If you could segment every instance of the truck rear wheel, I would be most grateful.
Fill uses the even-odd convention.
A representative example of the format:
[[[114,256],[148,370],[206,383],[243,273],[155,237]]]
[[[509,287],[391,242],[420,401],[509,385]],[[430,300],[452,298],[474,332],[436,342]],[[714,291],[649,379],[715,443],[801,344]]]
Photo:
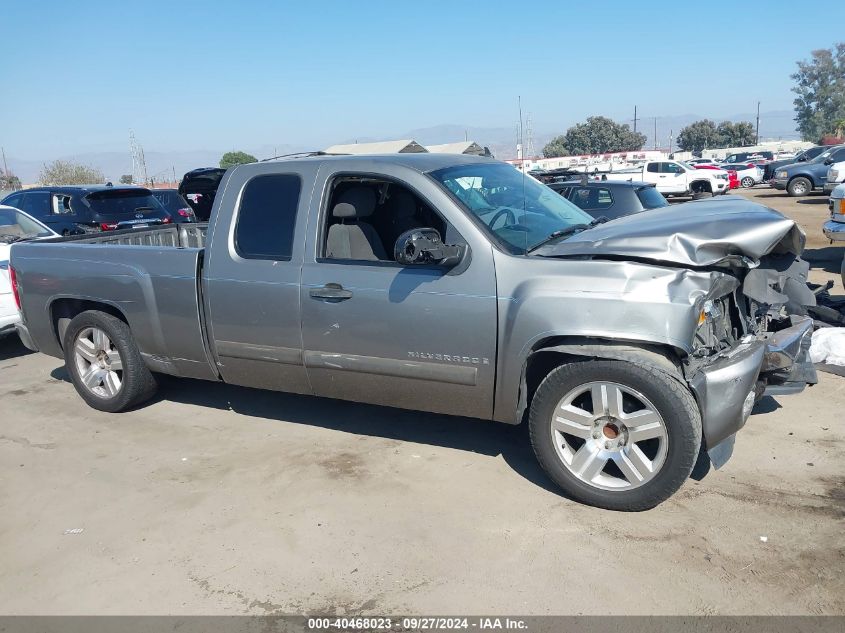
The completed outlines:
[[[114,316],[100,311],[86,311],[73,318],[67,328],[64,339],[64,353],[66,366],[76,390],[89,406],[102,411],[113,412],[124,411],[149,399],[155,393],[157,386],[156,380],[144,363],[127,324]]]
[[[696,461],[701,443],[701,421],[699,409],[691,393],[683,384],[660,369],[617,360],[594,360],[563,365],[550,372],[537,389],[531,404],[529,419],[531,440],[537,459],[550,478],[573,499],[591,505],[612,510],[638,511],[652,508],[668,498],[686,481]]]

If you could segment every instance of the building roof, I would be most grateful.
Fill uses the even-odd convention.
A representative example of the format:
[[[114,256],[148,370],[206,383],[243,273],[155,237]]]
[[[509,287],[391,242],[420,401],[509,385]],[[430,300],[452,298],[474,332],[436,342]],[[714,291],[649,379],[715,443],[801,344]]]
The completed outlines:
[[[382,141],[378,142],[347,144],[334,145],[324,150],[327,154],[377,154],[400,153],[425,153],[427,149],[412,139],[406,139],[404,140]]]
[[[485,155],[485,149],[477,143],[472,141],[459,142],[442,144],[426,146],[426,150],[431,153],[461,154],[474,155]]]

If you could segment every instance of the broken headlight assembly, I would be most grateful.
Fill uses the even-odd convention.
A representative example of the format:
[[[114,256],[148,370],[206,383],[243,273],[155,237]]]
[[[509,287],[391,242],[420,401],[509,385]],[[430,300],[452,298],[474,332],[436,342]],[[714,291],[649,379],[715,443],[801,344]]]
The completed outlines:
[[[732,326],[730,313],[729,296],[718,299],[708,299],[703,302],[699,311],[698,320],[693,342],[693,355],[700,357],[710,356],[728,349],[733,346],[736,341],[736,333]]]

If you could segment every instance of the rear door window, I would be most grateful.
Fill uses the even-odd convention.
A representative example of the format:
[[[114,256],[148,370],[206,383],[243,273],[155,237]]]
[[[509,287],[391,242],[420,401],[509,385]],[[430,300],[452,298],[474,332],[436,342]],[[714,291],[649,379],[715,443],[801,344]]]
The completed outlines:
[[[268,174],[255,177],[249,180],[242,191],[234,237],[236,253],[246,259],[291,260],[293,239],[301,187],[300,177],[292,174]]]
[[[14,194],[3,201],[3,204],[9,206],[14,207],[20,209],[22,204],[24,195],[22,194]]]
[[[611,192],[608,188],[600,187],[574,187],[570,199],[574,203],[581,208],[585,210],[603,210],[613,205],[613,197]]]
[[[31,193],[26,193],[24,197],[22,210],[38,219],[43,219],[51,216],[50,197],[50,192],[33,192]]]
[[[647,166],[647,171],[651,173],[658,173],[660,169],[660,163],[649,163]]]

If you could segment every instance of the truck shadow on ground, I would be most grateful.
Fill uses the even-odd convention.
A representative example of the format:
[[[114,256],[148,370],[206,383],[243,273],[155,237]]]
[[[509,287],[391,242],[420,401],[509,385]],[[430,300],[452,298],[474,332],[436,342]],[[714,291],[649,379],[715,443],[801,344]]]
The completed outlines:
[[[300,424],[355,434],[455,449],[495,457],[500,455],[514,471],[535,485],[557,495],[566,496],[548,478],[537,463],[532,450],[526,423],[517,426],[469,418],[417,412],[310,396],[269,391],[189,379],[163,377],[156,397],[144,406],[166,401],[212,408],[289,424]],[[50,373],[54,379],[70,382],[66,369],[62,365]]]
[[[158,393],[152,401],[141,407],[163,401],[169,401],[217,409],[289,424],[300,424],[355,434],[455,449],[493,457],[501,456],[511,469],[535,485],[553,494],[568,498],[547,476],[536,461],[530,441],[527,423],[512,425],[478,419],[419,412],[304,395],[290,394],[204,381],[162,376]],[[690,476],[695,481],[701,481],[711,471],[711,462],[703,449]],[[780,407],[772,398],[765,398],[755,409],[755,414],[768,412]],[[66,369],[61,365],[50,373],[54,379],[70,382]]]
[[[25,347],[21,342],[17,335],[11,335],[0,338],[0,361],[3,361],[32,354],[33,352]]]

